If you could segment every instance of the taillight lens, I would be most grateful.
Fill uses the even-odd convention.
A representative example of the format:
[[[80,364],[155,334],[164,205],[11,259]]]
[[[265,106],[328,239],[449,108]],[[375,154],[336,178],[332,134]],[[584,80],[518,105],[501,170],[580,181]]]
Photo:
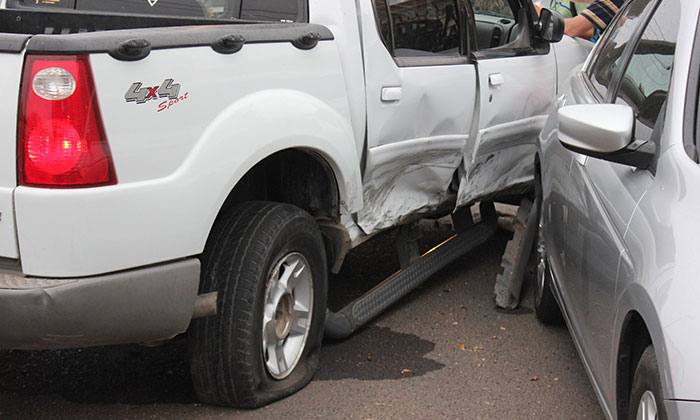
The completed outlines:
[[[30,56],[26,59],[21,93],[18,138],[18,169],[20,185],[58,188],[102,186],[116,184],[116,178],[96,99],[90,66],[87,56],[81,55],[51,56]]]

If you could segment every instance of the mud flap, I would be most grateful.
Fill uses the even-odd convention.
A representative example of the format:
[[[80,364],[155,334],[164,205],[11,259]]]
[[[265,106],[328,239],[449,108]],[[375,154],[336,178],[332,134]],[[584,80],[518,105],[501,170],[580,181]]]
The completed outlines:
[[[507,244],[502,260],[503,273],[497,275],[494,289],[496,303],[499,307],[512,310],[518,307],[520,300],[521,289],[528,260],[532,251],[537,230],[538,210],[539,206],[537,200],[533,204],[528,198],[522,200],[513,223],[514,232],[513,237]]]

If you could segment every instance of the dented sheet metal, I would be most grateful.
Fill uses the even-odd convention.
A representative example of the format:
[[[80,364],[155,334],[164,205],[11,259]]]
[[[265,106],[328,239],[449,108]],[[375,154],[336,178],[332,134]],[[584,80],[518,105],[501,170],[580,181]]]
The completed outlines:
[[[186,330],[192,317],[199,282],[200,264],[198,259],[192,258],[170,263],[95,277],[75,279],[50,279],[26,277],[16,271],[0,271],[0,338],[4,349],[40,349],[82,347],[95,345],[148,342],[170,338]]]
[[[473,149],[465,151],[463,165],[460,171],[460,182],[457,200],[457,207],[469,204],[494,194],[506,191],[520,192],[525,191],[529,188],[533,180],[534,168],[534,156],[536,148],[536,139],[546,120],[546,116],[539,116],[499,125],[482,130],[477,138]]]
[[[449,188],[455,172],[463,158],[463,152],[468,136],[445,136],[401,142],[369,149],[368,158],[370,170],[365,175],[363,200],[366,206],[358,213],[358,223],[365,233],[369,234],[395,225],[410,217],[420,214],[432,212],[448,200],[449,196],[454,194]]]

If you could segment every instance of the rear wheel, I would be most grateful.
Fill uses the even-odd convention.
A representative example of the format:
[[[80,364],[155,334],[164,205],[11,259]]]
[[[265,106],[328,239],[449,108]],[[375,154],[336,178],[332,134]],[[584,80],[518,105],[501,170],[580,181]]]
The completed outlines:
[[[263,202],[248,202],[236,206],[216,224],[202,258],[201,293],[218,291],[217,315],[193,321],[190,332],[191,369],[195,390],[203,402],[219,405],[250,408],[267,404],[291,394],[304,387],[312,378],[318,366],[318,353],[321,345],[325,315],[327,281],[324,245],[319,229],[309,214],[291,205]]]
[[[657,361],[653,347],[650,345],[645,350],[642,355],[635,371],[630,398],[630,408],[628,420],[666,420],[667,416],[663,404],[663,394],[661,386]]]

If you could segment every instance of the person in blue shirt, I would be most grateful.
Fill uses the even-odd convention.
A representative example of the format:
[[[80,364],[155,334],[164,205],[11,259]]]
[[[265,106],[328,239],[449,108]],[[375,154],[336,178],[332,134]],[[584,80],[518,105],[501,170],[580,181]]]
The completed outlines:
[[[593,0],[587,9],[576,16],[571,18],[565,19],[565,34],[572,37],[591,38],[595,37],[596,33],[600,33],[604,30],[621,8],[625,0]],[[538,14],[542,7],[536,5]]]
[[[565,18],[572,18],[580,14],[584,10],[588,7],[589,3],[585,2],[566,0],[551,0],[550,8],[558,12]]]

